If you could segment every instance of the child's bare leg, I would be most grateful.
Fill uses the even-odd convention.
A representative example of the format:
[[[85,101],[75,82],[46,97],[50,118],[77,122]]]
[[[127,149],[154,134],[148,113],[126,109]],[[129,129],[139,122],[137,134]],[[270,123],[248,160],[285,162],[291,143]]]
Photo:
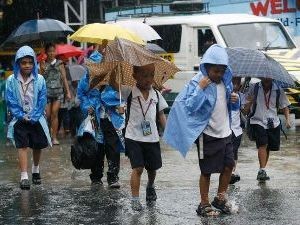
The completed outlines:
[[[132,170],[131,177],[131,182],[130,180],[131,187],[132,197],[139,197],[140,182],[142,173],[143,173],[143,168],[141,167],[137,167],[139,168],[135,168]]]

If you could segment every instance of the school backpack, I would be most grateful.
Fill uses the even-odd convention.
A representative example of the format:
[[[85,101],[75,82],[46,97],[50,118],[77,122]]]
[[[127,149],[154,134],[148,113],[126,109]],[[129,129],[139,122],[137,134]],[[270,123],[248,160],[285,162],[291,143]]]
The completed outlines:
[[[254,95],[253,108],[249,115],[248,116],[246,122],[246,133],[250,141],[255,141],[255,136],[253,128],[250,123],[250,120],[254,115],[256,111],[257,103],[257,99],[259,87],[259,84],[260,82],[256,83],[255,82],[254,89]],[[280,91],[279,87],[276,91],[276,105],[277,111],[279,108],[279,101],[280,95]]]
[[[45,71],[44,75],[46,82],[47,92],[47,96],[52,97],[58,97],[63,94],[63,88],[61,74],[60,70],[60,66],[62,63],[61,61],[57,60],[55,64],[48,64]]]

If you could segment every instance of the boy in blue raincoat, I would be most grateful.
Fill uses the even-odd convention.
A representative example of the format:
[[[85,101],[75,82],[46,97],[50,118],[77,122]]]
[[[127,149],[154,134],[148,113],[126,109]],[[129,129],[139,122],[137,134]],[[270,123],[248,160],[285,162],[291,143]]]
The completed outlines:
[[[181,92],[176,99],[171,109],[163,137],[167,144],[178,150],[185,156],[187,152],[192,146],[199,136],[203,136],[203,148],[198,148],[199,163],[201,174],[199,183],[200,189],[200,203],[197,210],[197,214],[203,216],[215,216],[220,213],[213,209],[211,205],[225,213],[230,213],[230,207],[225,196],[229,183],[234,162],[231,138],[231,131],[230,126],[232,102],[238,101],[238,95],[232,93],[232,74],[228,64],[228,56],[224,48],[218,45],[212,45],[205,53],[202,60],[199,73],[195,76],[192,79]],[[220,173],[218,193],[213,202],[210,204],[208,195],[210,182],[210,177],[212,173]]]
[[[32,48],[28,46],[23,46],[16,53],[14,68],[14,73],[8,77],[6,84],[6,100],[8,109],[11,113],[13,118],[8,127],[8,138],[12,140],[18,150],[19,160],[19,164],[21,172],[20,189],[30,189],[30,184],[27,171],[27,156],[28,148],[33,148],[32,184],[41,184],[41,178],[39,169],[39,165],[41,153],[41,149],[45,148],[52,143],[51,142],[49,131],[45,117],[45,109],[47,101],[45,80],[42,76],[38,74],[38,70],[36,56]]]

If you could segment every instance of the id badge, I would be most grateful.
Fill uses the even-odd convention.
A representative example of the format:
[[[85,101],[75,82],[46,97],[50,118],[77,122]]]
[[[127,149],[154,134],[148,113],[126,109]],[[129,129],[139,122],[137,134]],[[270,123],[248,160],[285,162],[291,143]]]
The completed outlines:
[[[151,135],[152,133],[150,123],[149,121],[144,120],[141,124],[143,132],[143,135],[146,136]]]
[[[25,97],[24,95],[24,104],[23,108],[24,112],[28,113],[30,111],[30,107],[29,100],[26,95]]]

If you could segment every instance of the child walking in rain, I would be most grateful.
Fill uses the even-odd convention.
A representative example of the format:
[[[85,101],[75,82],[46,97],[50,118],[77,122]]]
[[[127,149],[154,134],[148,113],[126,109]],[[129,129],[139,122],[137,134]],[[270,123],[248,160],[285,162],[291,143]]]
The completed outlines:
[[[132,170],[130,184],[131,184],[132,202],[132,209],[138,211],[143,209],[139,199],[141,178],[144,168],[147,170],[148,177],[148,181],[146,189],[146,201],[156,201],[157,197],[154,184],[157,170],[162,167],[161,150],[160,148],[157,119],[164,128],[166,120],[163,110],[168,107],[167,103],[161,94],[152,88],[152,85],[154,81],[154,76],[155,68],[153,63],[146,66],[134,67],[134,73],[133,75],[137,85],[132,88],[124,88],[122,91],[122,97],[127,100],[127,124],[125,134],[125,140],[126,152],[130,160]]]
[[[239,95],[239,99],[236,103],[232,104],[232,110],[231,114],[232,120],[231,126],[232,132],[232,141],[233,151],[234,155],[235,165],[233,168],[232,175],[231,174],[230,184],[233,184],[239,181],[240,181],[240,177],[236,172],[237,163],[238,157],[238,151],[241,143],[243,131],[241,125],[241,109],[243,104],[244,94],[240,92],[241,86],[241,78],[239,77],[234,77],[233,79],[232,77],[233,89],[234,93],[235,93]]]
[[[46,85],[44,78],[38,72],[36,57],[33,49],[28,46],[23,46],[16,53],[14,68],[14,73],[7,79],[6,90],[6,99],[9,111],[11,112],[13,118],[9,125],[8,132],[8,138],[12,139],[18,151],[19,164],[21,172],[20,187],[22,189],[30,189],[30,184],[27,171],[28,161],[27,154],[29,148],[33,149],[32,180],[32,184],[41,184],[41,180],[39,164],[41,155],[41,149],[45,148],[52,143],[51,142],[49,131],[44,113],[47,102]]]
[[[224,213],[230,213],[231,208],[226,197],[227,190],[231,176],[232,170],[235,164],[234,159],[231,138],[230,120],[231,108],[231,103],[238,101],[238,95],[232,92],[232,74],[228,64],[228,56],[224,48],[218,45],[212,45],[203,56],[199,73],[195,76],[178,96],[173,105],[169,115],[164,134],[164,139],[168,145],[179,150],[184,156],[199,136],[203,136],[203,146],[198,151],[199,164],[201,172],[199,184],[200,190],[200,203],[196,211],[198,215],[205,216],[216,216],[220,213],[211,207],[213,206]],[[210,178],[212,173],[220,173],[218,190],[215,199],[210,203],[209,196]]]

